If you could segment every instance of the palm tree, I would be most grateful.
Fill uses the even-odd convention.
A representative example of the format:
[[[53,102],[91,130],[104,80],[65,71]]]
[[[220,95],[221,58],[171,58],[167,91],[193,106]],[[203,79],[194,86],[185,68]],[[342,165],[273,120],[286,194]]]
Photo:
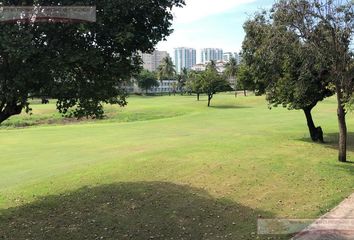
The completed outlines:
[[[172,59],[168,56],[164,58],[163,59],[160,65],[159,66],[157,71],[158,75],[158,79],[161,81],[165,79],[172,78],[175,74],[176,73],[174,63],[173,65]]]
[[[180,90],[181,95],[183,95],[184,86],[185,86],[187,81],[188,75],[188,70],[185,68],[183,68],[181,73],[177,75],[178,86],[179,92]]]
[[[233,79],[235,82],[235,97],[237,97],[237,81],[236,77],[238,69],[238,67],[237,62],[235,58],[231,58],[227,64],[226,63],[225,69],[225,73],[226,77],[230,80]]]

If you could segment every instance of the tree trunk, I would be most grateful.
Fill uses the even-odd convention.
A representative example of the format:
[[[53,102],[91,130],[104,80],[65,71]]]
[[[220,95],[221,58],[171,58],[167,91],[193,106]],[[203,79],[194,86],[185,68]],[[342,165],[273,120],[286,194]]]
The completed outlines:
[[[237,98],[237,79],[235,79],[235,98]]]
[[[8,119],[10,117],[14,115],[17,115],[21,113],[23,108],[23,106],[19,106],[15,103],[13,104],[7,104],[4,109],[0,112],[0,124],[4,121]]]
[[[247,96],[247,90],[246,89],[242,90],[244,91],[244,96]]]
[[[313,142],[319,142],[323,143],[324,141],[323,136],[323,132],[321,127],[316,127],[313,121],[313,120],[312,116],[311,111],[313,108],[314,107],[309,107],[303,109],[304,112],[306,117],[307,123],[311,138]]]
[[[208,107],[210,107],[211,100],[213,96],[212,94],[208,94]]]
[[[339,128],[339,141],[338,146],[339,144],[339,151],[338,160],[341,162],[346,162],[347,160],[346,152],[347,150],[347,135],[346,116],[346,112],[342,102],[342,92],[337,87],[337,95],[338,107],[337,112]]]
[[[200,99],[200,93],[197,93],[197,101],[201,100]]]

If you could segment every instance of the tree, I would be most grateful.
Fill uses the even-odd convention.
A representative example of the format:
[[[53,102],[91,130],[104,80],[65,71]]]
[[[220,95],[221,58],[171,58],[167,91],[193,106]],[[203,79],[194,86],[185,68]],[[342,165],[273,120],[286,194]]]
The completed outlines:
[[[234,85],[235,91],[235,98],[237,95],[237,86],[238,88],[237,80],[236,76],[238,71],[238,65],[236,59],[232,57],[229,61],[225,66],[225,74],[228,79],[233,79],[235,82],[235,87]]]
[[[219,74],[214,68],[210,67],[209,66],[202,74],[201,72],[200,78],[202,91],[208,96],[208,107],[210,107],[210,104],[212,99],[215,93],[222,92],[233,90],[232,89],[227,81],[224,77],[224,76]]]
[[[254,82],[253,81],[253,77],[250,69],[247,64],[242,63],[238,66],[238,70],[236,78],[237,78],[239,85],[244,89],[244,93],[247,90],[255,90]],[[246,96],[246,93],[243,94]]]
[[[171,12],[172,7],[184,5],[184,0],[163,0],[159,1],[147,0],[129,0],[85,1],[57,0],[53,1],[45,0],[35,1],[36,5],[44,6],[89,5],[95,5],[97,9],[97,21],[93,23],[70,24],[57,22],[45,23],[0,23],[0,123],[12,116],[21,113],[23,109],[30,112],[29,98],[35,97],[40,98],[49,96],[57,99],[57,108],[62,114],[71,115],[79,118],[91,116],[98,118],[103,116],[103,103],[117,104],[122,106],[126,105],[124,83],[140,70],[141,57],[136,53],[152,51],[155,45],[171,33],[170,29],[173,16]],[[5,0],[3,5],[22,6],[33,1],[21,0],[17,1]]]
[[[218,69],[218,68],[216,64],[216,61],[212,60],[206,65],[206,69],[213,70],[211,71],[216,71],[217,73]]]
[[[171,84],[172,90],[172,91],[175,97],[178,87],[178,83],[174,82]]]
[[[289,31],[276,21],[272,21],[273,17],[272,14],[268,20],[265,12],[255,16],[255,18],[245,23],[244,27],[246,32],[246,36],[243,45],[245,66],[243,66],[241,79],[245,80],[251,78],[261,84],[262,92],[264,85],[266,91],[267,99],[271,107],[280,105],[289,109],[302,109],[305,115],[311,138],[315,142],[319,141],[323,143],[323,132],[321,127],[316,127],[313,121],[311,112],[318,102],[329,96],[333,95],[333,91],[328,88],[330,87],[327,74],[327,62],[318,56],[312,51],[308,43],[302,41],[293,33]],[[255,88],[259,87],[256,84]]]
[[[164,80],[168,80],[174,77],[175,73],[176,73],[174,63],[173,65],[172,59],[168,56],[164,58],[163,59],[161,63],[158,68],[158,78],[160,81]]]
[[[188,91],[193,92],[197,94],[197,101],[201,100],[200,99],[200,95],[202,92],[202,84],[201,80],[200,73],[199,73],[195,71],[190,71],[192,72],[189,72],[186,84],[186,89],[187,87]]]
[[[136,80],[139,87],[140,88],[146,91],[144,92],[147,94],[150,89],[154,87],[158,87],[159,86],[159,82],[157,81],[156,74],[147,70],[143,70],[138,76]]]
[[[339,131],[339,150],[338,159],[342,162],[346,162],[347,140],[347,135],[346,116],[347,110],[344,106],[350,101],[353,91],[353,79],[349,74],[351,61],[353,53],[350,48],[351,40],[353,37],[354,27],[354,6],[353,1],[337,0],[324,1],[320,0],[307,1],[303,0],[282,0],[274,5],[274,19],[299,37],[304,42],[308,43],[309,46],[320,58],[325,59],[329,63],[328,68],[328,74],[336,94],[338,103],[337,112]]]
[[[182,95],[183,95],[183,91],[187,81],[188,77],[188,70],[185,68],[183,68],[181,73],[177,75],[177,80],[178,82],[177,87]]]

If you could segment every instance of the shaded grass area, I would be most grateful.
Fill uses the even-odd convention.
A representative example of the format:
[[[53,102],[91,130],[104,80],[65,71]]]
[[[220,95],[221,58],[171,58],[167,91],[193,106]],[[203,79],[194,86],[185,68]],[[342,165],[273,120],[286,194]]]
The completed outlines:
[[[157,182],[137,182],[106,185],[95,187],[85,187],[72,192],[54,196],[46,196],[35,202],[18,208],[9,209],[1,212],[0,219],[0,239],[132,239],[254,239],[256,235],[251,226],[246,226],[243,222],[256,221],[258,216],[271,216],[270,214],[243,206],[226,199],[215,199],[203,190],[169,183]]]
[[[227,94],[215,95],[212,104],[213,108],[207,108],[205,101],[197,102],[194,96],[138,97],[130,98],[128,108],[110,108],[112,117],[102,121],[92,121],[66,125],[42,125],[22,129],[10,128],[0,129],[0,235],[8,239],[122,239],[147,239],[151,236],[156,239],[257,239],[257,217],[296,218],[315,218],[329,210],[354,191],[354,165],[338,163],[334,136],[337,131],[335,99],[329,99],[319,105],[314,112],[314,121],[323,128],[328,145],[310,143],[304,114],[300,111],[290,111],[279,108],[268,110],[264,97],[237,97]],[[38,117],[47,112],[51,114],[55,111],[49,105],[34,107]],[[348,128],[353,130],[354,122],[352,115],[348,115]],[[94,215],[98,217],[92,225],[88,220]],[[354,152],[349,150],[349,159],[354,159]],[[270,236],[270,239],[287,238]],[[148,221],[147,226],[140,224]]]

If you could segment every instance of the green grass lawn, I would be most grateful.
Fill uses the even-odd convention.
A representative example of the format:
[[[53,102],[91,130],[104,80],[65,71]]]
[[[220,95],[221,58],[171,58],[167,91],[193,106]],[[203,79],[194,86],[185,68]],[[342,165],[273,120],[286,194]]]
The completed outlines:
[[[131,97],[126,108],[107,107],[108,118],[100,121],[81,121],[77,123],[62,118],[55,111],[54,103],[47,105],[32,105],[34,116],[23,115],[14,117],[3,124],[0,130],[0,239],[216,239],[255,239],[257,218],[316,218],[333,207],[354,191],[354,164],[344,164],[337,162],[336,140],[337,136],[336,103],[333,97],[319,105],[314,112],[314,121],[324,129],[326,145],[310,143],[304,115],[301,111],[290,111],[280,108],[269,110],[263,97],[239,97],[235,99],[232,94],[215,95],[211,108],[207,108],[205,96],[199,103],[191,96]],[[349,135],[349,159],[354,159],[354,132]],[[354,118],[348,114],[348,129],[354,131]],[[269,239],[287,239],[279,236]],[[26,128],[15,127],[34,125]]]

